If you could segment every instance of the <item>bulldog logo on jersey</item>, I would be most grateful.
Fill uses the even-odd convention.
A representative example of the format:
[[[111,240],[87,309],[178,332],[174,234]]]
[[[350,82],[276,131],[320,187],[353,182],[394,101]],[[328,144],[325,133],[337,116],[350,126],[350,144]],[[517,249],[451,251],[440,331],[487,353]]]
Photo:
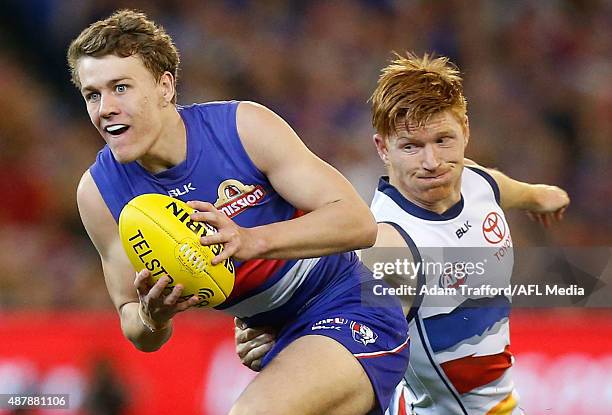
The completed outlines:
[[[239,181],[234,179],[229,179],[222,182],[218,188],[218,197],[214,204],[216,208],[224,213],[231,218],[248,208],[256,205],[265,197],[265,191],[260,185],[246,185]]]
[[[375,343],[378,337],[378,336],[372,329],[365,325],[355,322],[351,322],[351,326],[352,336],[354,340],[363,344],[364,346]]]

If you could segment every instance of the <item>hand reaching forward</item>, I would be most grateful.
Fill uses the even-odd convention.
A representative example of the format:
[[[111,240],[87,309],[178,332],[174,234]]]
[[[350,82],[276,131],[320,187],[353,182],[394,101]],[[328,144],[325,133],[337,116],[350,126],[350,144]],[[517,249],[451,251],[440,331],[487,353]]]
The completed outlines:
[[[167,286],[171,279],[166,276],[161,277],[155,284],[151,284],[150,278],[151,274],[146,268],[137,273],[134,283],[140,301],[139,314],[143,324],[153,332],[162,330],[168,326],[170,320],[176,313],[184,311],[200,302],[200,299],[196,296],[192,296],[188,299],[180,302],[183,289],[183,285],[178,284],[170,290]]]
[[[547,228],[554,222],[562,220],[565,211],[570,203],[570,199],[567,193],[562,189],[556,186],[542,185],[534,185],[534,191],[535,207],[527,212],[528,217],[532,220],[538,222]]]

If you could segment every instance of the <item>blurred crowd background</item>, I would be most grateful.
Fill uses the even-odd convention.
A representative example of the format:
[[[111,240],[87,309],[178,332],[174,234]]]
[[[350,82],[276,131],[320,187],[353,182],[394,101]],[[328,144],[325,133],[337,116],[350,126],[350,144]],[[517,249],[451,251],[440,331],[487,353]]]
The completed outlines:
[[[179,78],[179,104],[232,99],[259,101],[285,117],[312,150],[345,174],[368,202],[383,169],[373,145],[368,101],[381,69],[392,57],[392,51],[434,52],[452,58],[464,75],[471,129],[468,156],[486,166],[495,167],[520,180],[564,186],[573,200],[564,223],[545,232],[520,213],[509,214],[515,245],[526,246],[558,245],[565,246],[611,245],[612,189],[612,2],[605,0],[552,0],[542,1],[498,0],[416,1],[412,0],[258,1],[145,0],[139,1],[93,0],[5,0],[0,15],[0,266],[0,309],[110,309],[97,255],[81,226],[75,202],[75,186],[104,143],[89,122],[80,94],[69,82],[65,59],[66,46],[87,25],[121,7],[139,8],[166,28],[181,51],[182,63]]]

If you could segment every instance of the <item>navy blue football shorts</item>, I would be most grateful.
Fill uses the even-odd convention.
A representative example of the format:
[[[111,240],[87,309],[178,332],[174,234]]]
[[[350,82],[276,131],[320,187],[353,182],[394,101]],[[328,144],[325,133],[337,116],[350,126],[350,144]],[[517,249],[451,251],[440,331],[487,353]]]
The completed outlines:
[[[286,324],[279,332],[274,346],[261,362],[263,367],[292,342],[303,336],[318,335],[329,337],[341,344],[359,361],[371,381],[377,402],[376,408],[370,414],[382,415],[388,407],[395,388],[402,379],[408,364],[410,340],[408,334],[408,325],[399,302],[395,298],[376,299],[375,305],[369,304],[368,293],[372,293],[371,287],[381,281],[368,280],[341,292],[331,289],[308,305],[296,318]]]

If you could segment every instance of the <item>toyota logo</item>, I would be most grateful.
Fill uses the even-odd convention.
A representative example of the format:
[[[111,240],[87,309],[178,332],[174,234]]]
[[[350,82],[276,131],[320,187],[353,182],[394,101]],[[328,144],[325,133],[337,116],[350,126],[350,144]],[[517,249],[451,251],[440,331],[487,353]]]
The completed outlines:
[[[494,212],[490,212],[485,218],[482,227],[484,236],[487,241],[492,244],[496,244],[500,243],[504,239],[506,232],[506,225],[502,217],[498,213]]]

